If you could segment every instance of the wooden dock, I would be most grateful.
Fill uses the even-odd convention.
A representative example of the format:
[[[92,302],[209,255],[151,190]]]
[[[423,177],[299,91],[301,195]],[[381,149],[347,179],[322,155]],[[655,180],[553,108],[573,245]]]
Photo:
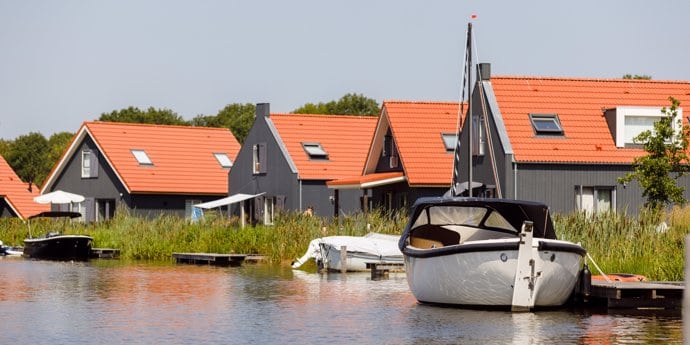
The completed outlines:
[[[106,248],[92,248],[91,251],[90,257],[93,258],[98,258],[109,259],[118,258],[120,255],[120,249]]]
[[[366,263],[366,268],[370,269],[371,275],[371,280],[377,280],[383,278],[388,277],[389,272],[404,272],[404,263]]]
[[[613,309],[620,310],[624,309],[633,310],[681,310],[683,302],[684,287],[683,282],[650,282],[592,281],[590,292],[588,295],[581,294],[579,298],[585,306],[606,308],[608,311]]]
[[[240,266],[242,263],[248,256],[247,254],[228,254],[206,253],[173,253],[172,255],[176,262],[177,263],[181,263],[203,265],[226,266],[231,266],[233,267]]]

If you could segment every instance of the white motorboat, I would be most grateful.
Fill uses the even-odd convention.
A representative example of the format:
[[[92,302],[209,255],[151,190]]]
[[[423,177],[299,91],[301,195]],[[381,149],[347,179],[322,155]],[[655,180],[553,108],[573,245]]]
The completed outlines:
[[[330,236],[315,239],[311,241],[305,254],[299,259],[292,264],[292,268],[298,268],[308,260],[312,258],[315,260],[319,269],[324,269],[332,271],[341,271],[344,260],[345,262],[346,271],[365,271],[369,269],[370,264],[397,264],[402,265],[403,261],[403,256],[398,247],[399,236],[388,235],[375,233],[370,233],[364,236]],[[341,254],[343,248],[346,253],[346,260],[342,259]]]
[[[413,207],[410,219],[400,239],[399,246],[403,253],[408,284],[413,294],[419,302],[445,305],[511,307],[515,311],[524,311],[539,307],[561,306],[568,300],[576,286],[586,252],[579,244],[557,240],[547,206],[536,202],[501,199],[454,197],[420,198]]]

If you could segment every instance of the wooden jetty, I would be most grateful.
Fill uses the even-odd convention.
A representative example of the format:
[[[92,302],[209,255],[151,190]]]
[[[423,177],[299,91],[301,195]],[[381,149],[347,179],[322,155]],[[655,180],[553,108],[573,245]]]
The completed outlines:
[[[394,272],[404,272],[404,263],[366,263],[366,268],[370,269],[371,275],[371,280],[376,280],[387,277],[391,271]]]
[[[120,249],[106,248],[92,248],[91,250],[90,257],[93,258],[100,258],[109,259],[118,258],[120,255]]]
[[[240,266],[241,264],[249,255],[245,254],[229,254],[207,253],[173,253],[172,255],[177,263],[181,263],[203,265],[226,266]]]
[[[682,306],[683,302],[684,287],[683,282],[650,282],[592,281],[589,294],[585,294],[581,292],[580,297],[584,306],[607,308],[607,310],[621,310],[625,309],[632,310],[680,310]]]

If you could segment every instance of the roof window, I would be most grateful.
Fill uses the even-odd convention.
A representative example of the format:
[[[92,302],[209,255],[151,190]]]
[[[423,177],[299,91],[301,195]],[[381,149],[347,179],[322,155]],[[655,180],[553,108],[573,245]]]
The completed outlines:
[[[302,143],[303,148],[308,155],[311,159],[328,159],[328,153],[325,151],[320,143]]]
[[[231,168],[233,165],[232,161],[228,156],[226,153],[215,153],[213,154],[218,162],[221,166],[223,168]]]
[[[136,149],[132,149],[131,151],[137,161],[140,165],[153,165],[152,161],[144,150]]]
[[[563,135],[563,129],[560,123],[558,116],[555,114],[529,114],[532,125],[536,134],[539,135]]]
[[[457,141],[457,135],[454,133],[441,133],[442,138],[445,148],[447,152],[453,152],[455,149]]]

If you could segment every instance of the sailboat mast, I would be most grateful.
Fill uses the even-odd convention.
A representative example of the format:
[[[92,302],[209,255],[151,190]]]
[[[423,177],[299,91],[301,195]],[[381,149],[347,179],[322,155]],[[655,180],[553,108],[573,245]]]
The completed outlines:
[[[468,23],[467,48],[468,53],[467,56],[466,66],[465,66],[468,79],[468,111],[465,119],[468,123],[468,164],[468,196],[471,197],[473,196],[472,184],[473,178],[472,165],[473,161],[472,157],[473,151],[473,131],[472,127],[473,123],[472,113],[472,67],[472,22]]]

